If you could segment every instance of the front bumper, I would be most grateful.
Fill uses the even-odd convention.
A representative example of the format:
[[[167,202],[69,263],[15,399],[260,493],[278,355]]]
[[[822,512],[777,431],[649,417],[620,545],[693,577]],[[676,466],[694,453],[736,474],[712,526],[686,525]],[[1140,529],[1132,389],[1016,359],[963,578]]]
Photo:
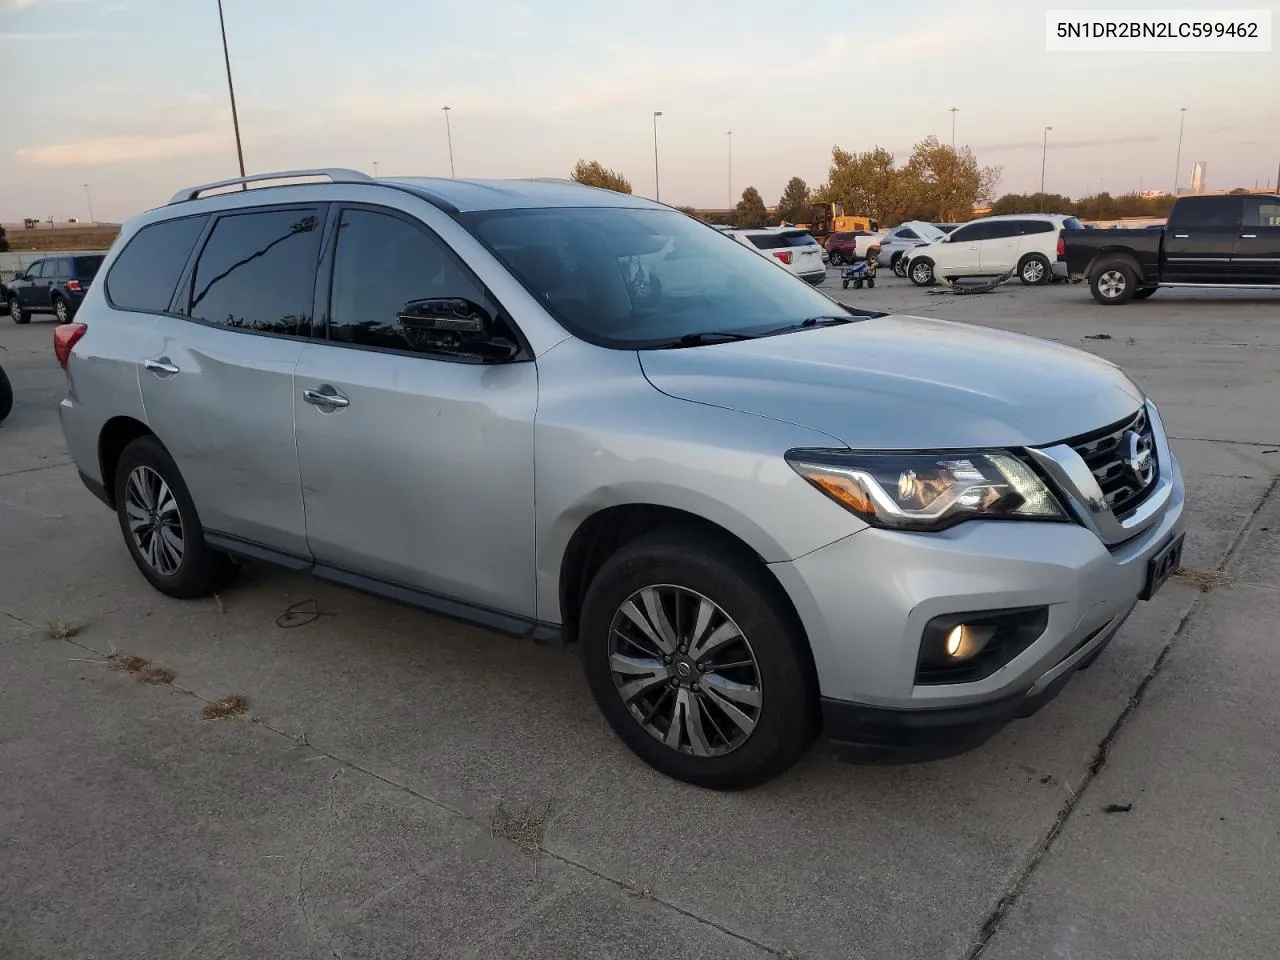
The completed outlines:
[[[1146,582],[1148,560],[1183,531],[1184,483],[1177,460],[1166,452],[1161,475],[1169,486],[1160,517],[1133,539],[1108,547],[1094,529],[1075,523],[971,521],[938,533],[911,533],[869,528],[792,561],[770,565],[794,604],[807,633],[817,669],[830,736],[845,755],[916,759],[958,752],[980,743],[1011,719],[1028,714],[1056,693],[1078,667],[1100,651],[1134,608]],[[916,684],[916,670],[923,627],[934,617],[970,611],[1047,606],[1048,622],[1041,636],[991,675],[970,683]]]

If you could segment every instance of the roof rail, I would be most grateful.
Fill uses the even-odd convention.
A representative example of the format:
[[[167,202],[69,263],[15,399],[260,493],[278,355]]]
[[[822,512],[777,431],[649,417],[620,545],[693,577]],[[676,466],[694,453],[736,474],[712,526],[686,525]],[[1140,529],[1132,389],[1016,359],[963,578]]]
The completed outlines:
[[[171,204],[198,199],[202,193],[216,189],[264,181],[291,179],[306,177],[327,177],[333,183],[373,182],[374,178],[360,171],[343,168],[321,168],[313,169],[272,172],[235,178],[184,188],[176,193],[169,202]]]

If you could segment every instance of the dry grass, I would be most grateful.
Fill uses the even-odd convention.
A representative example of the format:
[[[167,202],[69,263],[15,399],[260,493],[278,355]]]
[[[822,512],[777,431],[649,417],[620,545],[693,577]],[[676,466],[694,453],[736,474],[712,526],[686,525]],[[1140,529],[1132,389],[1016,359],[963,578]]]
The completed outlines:
[[[538,876],[538,856],[541,852],[546,832],[546,826],[550,811],[550,803],[537,808],[531,806],[518,811],[509,811],[500,803],[491,818],[490,823],[492,835],[504,838],[532,856],[534,878]]]
[[[240,695],[230,695],[206,704],[202,710],[203,718],[211,720],[229,718],[241,715],[247,712],[249,704],[247,698]]]
[[[43,628],[43,635],[49,640],[65,640],[78,634],[82,628],[82,624],[71,620],[60,618],[53,618],[46,622]]]
[[[143,658],[131,655],[121,656],[118,655],[111,658],[110,669],[138,673],[145,669],[149,666],[149,662]]]
[[[1225,572],[1212,570],[1208,571],[1194,568],[1185,567],[1180,569],[1175,573],[1176,577],[1196,587],[1202,592],[1206,593],[1216,588],[1228,585],[1231,579]]]
[[[175,678],[175,673],[170,669],[153,665],[149,665],[136,672],[135,679],[140,683],[159,685],[171,683]]]
[[[70,225],[53,228],[46,227],[28,230],[19,225],[5,229],[11,252],[46,252],[70,250],[75,251],[106,251],[119,233],[119,226]]]

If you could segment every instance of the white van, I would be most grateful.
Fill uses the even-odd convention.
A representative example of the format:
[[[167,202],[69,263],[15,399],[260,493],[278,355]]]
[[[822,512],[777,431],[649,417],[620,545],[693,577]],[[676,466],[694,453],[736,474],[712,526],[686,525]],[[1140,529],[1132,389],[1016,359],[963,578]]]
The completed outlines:
[[[918,286],[929,286],[938,280],[949,281],[962,277],[997,276],[1014,270],[1025,285],[1046,284],[1052,277],[1065,278],[1067,274],[1062,230],[1082,229],[1082,224],[1073,216],[1058,214],[1018,214],[986,217],[966,223],[939,240],[908,250],[907,276]]]

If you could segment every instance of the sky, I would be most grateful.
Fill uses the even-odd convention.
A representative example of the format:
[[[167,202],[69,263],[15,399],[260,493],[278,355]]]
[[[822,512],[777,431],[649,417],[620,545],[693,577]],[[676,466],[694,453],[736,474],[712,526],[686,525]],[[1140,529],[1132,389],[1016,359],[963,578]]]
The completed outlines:
[[[1186,108],[1180,182],[1186,186],[1192,161],[1206,161],[1210,189],[1273,183],[1280,165],[1280,54],[1047,53],[1044,10],[1175,6],[1175,1],[910,0],[875,3],[767,0],[451,0],[223,0],[247,172],[343,165],[386,176],[450,174],[443,105],[449,105],[457,177],[565,177],[580,157],[624,172],[638,195],[655,195],[653,111],[658,118],[661,199],[667,203],[722,208],[750,183],[774,204],[792,175],[816,187],[826,179],[833,145],[857,152],[880,145],[904,160],[914,143],[932,134],[949,143],[954,108],[956,142],[1003,171],[997,193],[1039,189],[1044,127],[1051,124],[1045,161],[1046,190],[1072,195],[1173,187],[1181,106]],[[0,0],[0,57],[5,121],[0,126],[0,220],[81,217],[115,222],[164,202],[182,186],[236,176],[237,162],[215,0]],[[1270,10],[1280,32],[1280,0],[1197,0],[1200,9],[1245,6]]]

